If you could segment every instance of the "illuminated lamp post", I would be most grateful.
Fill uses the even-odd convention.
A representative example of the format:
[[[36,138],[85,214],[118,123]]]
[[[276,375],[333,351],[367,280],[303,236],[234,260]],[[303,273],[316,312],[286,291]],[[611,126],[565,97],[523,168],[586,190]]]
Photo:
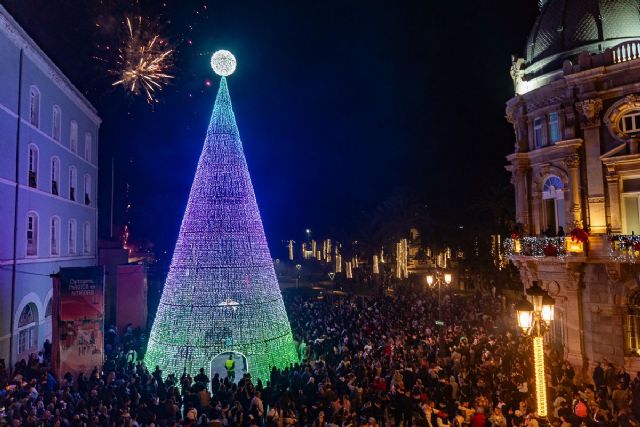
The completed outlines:
[[[448,286],[452,281],[452,274],[441,271],[436,269],[433,275],[427,275],[426,279],[428,284],[430,288],[435,288],[437,285],[438,291],[438,320],[442,322],[441,303],[441,286]]]
[[[518,325],[524,333],[533,337],[533,350],[536,396],[536,412],[538,417],[545,418],[548,416],[544,359],[544,333],[550,327],[551,323],[554,319],[554,307],[555,301],[539,285],[537,281],[525,292],[531,297],[532,303],[523,298],[523,300],[516,304],[516,309]]]

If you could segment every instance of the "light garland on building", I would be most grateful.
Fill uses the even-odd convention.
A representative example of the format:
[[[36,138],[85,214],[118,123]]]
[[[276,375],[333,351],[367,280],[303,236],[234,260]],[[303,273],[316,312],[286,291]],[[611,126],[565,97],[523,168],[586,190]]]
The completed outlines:
[[[400,279],[404,279],[408,278],[408,246],[407,239],[401,239],[396,245],[396,278]]]
[[[543,351],[544,339],[541,335],[540,337],[534,337],[533,340],[534,366],[536,385],[536,395],[537,415],[543,418],[547,416],[547,399],[545,383],[544,349]]]
[[[253,379],[268,380],[272,367],[284,368],[297,361],[292,334],[273,266],[231,103],[226,80],[222,77],[202,152],[200,157],[168,274],[149,341],[145,362],[151,370],[159,366],[165,376],[172,373],[179,377],[184,370],[194,376],[201,367],[208,372],[213,359],[229,351],[239,352],[246,357]],[[232,68],[225,65],[221,72],[226,73]]]
[[[640,261],[640,236],[636,235],[617,235],[610,238],[610,257],[615,261],[633,263]]]
[[[507,256],[511,256],[518,255],[538,257],[553,256],[561,258],[567,256],[567,246],[565,237],[522,237],[520,238],[510,238],[504,239],[504,251]]]

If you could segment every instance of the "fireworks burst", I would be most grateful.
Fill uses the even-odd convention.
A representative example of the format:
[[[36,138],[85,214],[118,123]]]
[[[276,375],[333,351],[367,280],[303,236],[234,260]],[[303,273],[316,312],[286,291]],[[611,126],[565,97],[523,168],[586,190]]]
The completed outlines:
[[[130,19],[126,17],[127,37],[119,51],[118,61],[119,69],[114,71],[120,78],[112,86],[120,85],[126,90],[134,95],[144,94],[148,103],[158,102],[156,93],[164,88],[173,77],[169,72],[173,64],[173,50],[168,47],[166,41],[150,31],[144,31],[142,17],[138,17],[136,26],[133,26]]]

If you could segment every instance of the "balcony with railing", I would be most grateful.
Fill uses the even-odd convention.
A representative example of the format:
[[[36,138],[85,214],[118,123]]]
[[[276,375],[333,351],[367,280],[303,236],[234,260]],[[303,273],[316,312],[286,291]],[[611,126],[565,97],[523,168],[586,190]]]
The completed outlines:
[[[569,254],[567,246],[567,238],[563,237],[521,237],[517,238],[511,238],[505,239],[505,254],[510,257],[514,256],[547,257],[565,257]]]
[[[609,236],[610,248],[610,258],[614,261],[626,263],[633,263],[640,262],[640,235],[615,235]]]
[[[601,52],[597,53],[582,52],[576,59],[572,61],[566,60],[563,66],[563,71],[565,75],[571,74],[593,68],[612,65],[640,59],[640,40],[628,40],[609,48]]]
[[[543,258],[547,257],[560,258],[582,256],[598,262],[635,263],[640,263],[640,235],[593,235],[588,237],[588,240],[580,241],[570,236],[564,237],[513,237],[504,240],[504,252],[507,257],[528,257]]]

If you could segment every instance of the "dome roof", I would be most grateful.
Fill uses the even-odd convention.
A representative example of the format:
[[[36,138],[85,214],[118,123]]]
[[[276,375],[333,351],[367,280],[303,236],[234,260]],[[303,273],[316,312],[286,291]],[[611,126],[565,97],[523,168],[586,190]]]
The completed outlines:
[[[535,63],[542,62],[537,68],[545,68],[552,65],[559,69],[563,60],[574,56],[583,51],[598,52],[630,38],[640,38],[640,0],[543,0],[541,11],[531,31],[526,48],[526,61],[527,67]]]

